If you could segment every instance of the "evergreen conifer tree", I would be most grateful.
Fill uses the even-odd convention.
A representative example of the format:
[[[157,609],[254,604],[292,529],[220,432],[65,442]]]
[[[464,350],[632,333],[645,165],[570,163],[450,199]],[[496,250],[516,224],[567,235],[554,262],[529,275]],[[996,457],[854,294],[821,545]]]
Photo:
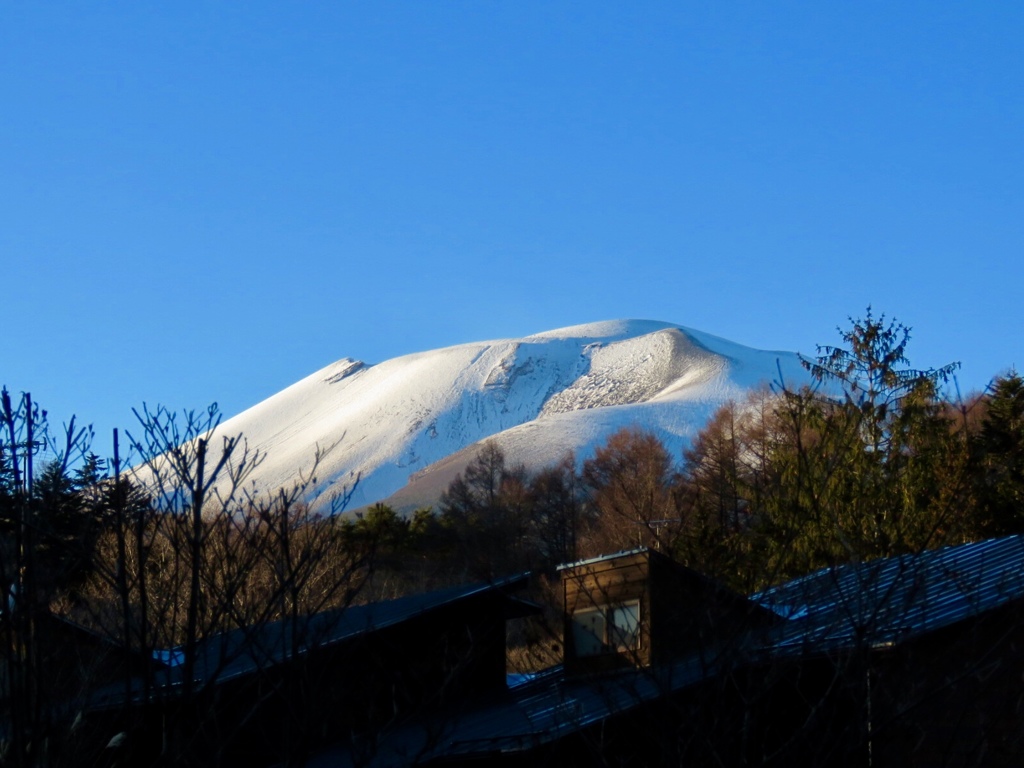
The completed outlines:
[[[1014,371],[993,383],[987,409],[980,435],[976,442],[979,469],[978,496],[983,509],[982,513],[987,530],[994,535],[1000,535],[1024,532],[1024,379]]]
[[[774,427],[781,438],[774,440],[771,458],[778,484],[765,496],[761,530],[772,553],[770,573],[787,576],[838,563],[916,551],[954,541],[962,541],[970,524],[963,513],[970,497],[966,442],[957,434],[938,393],[958,366],[954,363],[937,369],[911,369],[906,353],[911,330],[897,321],[873,316],[869,307],[866,318],[853,321],[849,331],[840,330],[843,345],[820,347],[818,360],[805,363],[819,385],[814,389],[782,393]]]

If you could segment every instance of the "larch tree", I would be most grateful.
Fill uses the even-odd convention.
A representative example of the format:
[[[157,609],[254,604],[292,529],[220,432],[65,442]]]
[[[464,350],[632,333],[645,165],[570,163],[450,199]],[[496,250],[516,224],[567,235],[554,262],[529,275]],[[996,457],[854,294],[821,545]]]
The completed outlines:
[[[669,548],[682,527],[675,492],[675,473],[674,462],[661,441],[652,433],[635,427],[621,429],[595,450],[594,456],[583,463],[582,477],[595,518],[595,524],[590,536],[591,554],[641,546],[653,545],[657,548]]]

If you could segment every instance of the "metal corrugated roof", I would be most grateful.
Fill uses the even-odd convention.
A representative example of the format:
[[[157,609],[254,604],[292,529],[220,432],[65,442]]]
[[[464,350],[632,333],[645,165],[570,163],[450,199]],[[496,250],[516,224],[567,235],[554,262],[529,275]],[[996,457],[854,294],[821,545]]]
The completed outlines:
[[[439,712],[435,719],[404,724],[379,736],[377,753],[370,759],[358,763],[375,766],[402,766],[417,763],[523,752],[552,742],[686,687],[707,677],[714,670],[705,661],[695,657],[654,670],[631,668],[603,675],[598,679],[566,679],[561,664],[539,673],[535,679],[482,702],[454,711]],[[338,745],[325,751],[309,761],[309,768],[333,768],[358,764],[348,745]]]
[[[219,683],[271,667],[294,656],[300,656],[316,649],[327,648],[365,634],[387,628],[442,607],[493,592],[511,591],[523,586],[529,577],[529,572],[484,584],[467,585],[300,617],[297,621],[283,620],[238,629],[205,638],[197,647],[194,679],[198,684]],[[173,663],[157,674],[157,684],[173,690],[183,682],[182,648],[157,651]],[[125,685],[119,684],[94,692],[90,704],[97,708],[120,705],[125,699]],[[537,606],[506,594],[503,598],[523,615],[534,612]],[[128,696],[136,696],[141,689],[141,681],[135,681]]]
[[[197,646],[194,679],[200,685],[223,682],[266,669],[296,655],[300,656],[314,649],[325,648],[408,621],[417,616],[439,608],[489,593],[498,592],[522,615],[538,610],[538,606],[505,593],[520,589],[529,578],[529,571],[487,584],[465,585],[363,605],[356,605],[299,617],[297,622],[285,620],[225,632],[205,638]],[[184,678],[183,649],[179,647],[156,651],[169,667],[157,673],[157,685],[171,691],[180,687]],[[96,691],[90,697],[91,706],[100,709],[122,705],[126,695],[124,683],[119,683]],[[135,680],[127,696],[134,697],[141,692],[141,681]]]
[[[521,586],[530,577],[528,572],[486,584],[466,585],[385,601],[350,607],[303,617],[296,621],[284,620],[238,629],[202,640],[197,651],[195,678],[205,682],[214,679],[220,682],[274,665],[292,656],[305,654],[311,650],[325,648],[355,637],[392,626],[433,610],[480,595]]]
[[[881,644],[941,628],[980,614],[1024,596],[1024,536],[1011,536],[860,563],[829,568],[752,595],[754,600],[789,620],[781,631],[778,646],[858,640]]]
[[[508,701],[481,709],[460,721],[447,738],[433,749],[433,754],[447,757],[477,755],[493,752],[516,752],[556,741],[570,734],[680,690],[706,678],[716,670],[706,659],[694,655],[684,660],[658,668],[631,668],[592,679],[566,679],[559,666],[557,673],[540,679],[537,686],[514,689]]]

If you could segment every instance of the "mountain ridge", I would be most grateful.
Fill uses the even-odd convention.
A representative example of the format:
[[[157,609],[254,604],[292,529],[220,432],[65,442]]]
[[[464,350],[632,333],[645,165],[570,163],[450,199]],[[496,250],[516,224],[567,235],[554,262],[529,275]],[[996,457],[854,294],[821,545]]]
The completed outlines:
[[[716,409],[729,399],[742,399],[751,389],[784,377],[788,382],[808,380],[796,353],[753,349],[686,326],[651,320],[612,320],[566,327],[518,338],[466,343],[397,357],[372,365],[347,357],[322,368],[221,424],[222,434],[244,434],[249,446],[266,456],[251,478],[255,490],[270,490],[293,483],[301,472],[309,472],[318,449],[322,457],[316,469],[318,497],[310,496],[310,503],[321,504],[326,493],[357,482],[350,502],[353,509],[387,499],[403,510],[436,500],[443,478],[453,477],[472,455],[474,446],[489,439],[498,441],[510,461],[535,469],[556,461],[569,449],[582,459],[620,427],[636,424],[656,433],[677,456]],[[409,483],[427,490],[409,492]]]

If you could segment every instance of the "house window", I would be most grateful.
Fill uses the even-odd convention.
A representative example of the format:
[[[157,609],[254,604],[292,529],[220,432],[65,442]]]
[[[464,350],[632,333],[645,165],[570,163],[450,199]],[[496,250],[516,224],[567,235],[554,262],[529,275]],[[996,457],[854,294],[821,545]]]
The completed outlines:
[[[639,631],[640,617],[640,608],[639,601],[633,601],[629,603],[613,607],[610,613],[611,619],[609,630],[609,644],[620,651],[638,649],[640,637]]]
[[[637,650],[640,646],[640,606],[639,599],[625,603],[582,610],[574,613],[572,619],[574,645],[577,656],[584,657],[608,652]]]
[[[578,656],[592,656],[602,653],[605,649],[606,623],[604,609],[595,608],[576,612],[573,616],[573,635],[576,652]]]

